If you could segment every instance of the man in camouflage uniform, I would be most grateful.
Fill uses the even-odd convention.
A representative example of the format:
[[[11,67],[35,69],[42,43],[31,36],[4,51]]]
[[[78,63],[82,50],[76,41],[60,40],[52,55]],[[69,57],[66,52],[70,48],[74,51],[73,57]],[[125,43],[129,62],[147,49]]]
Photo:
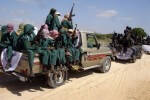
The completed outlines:
[[[1,27],[1,39],[2,37],[6,32],[7,34],[7,25],[5,25]]]
[[[61,23],[62,30],[63,29],[67,31],[69,30],[67,29],[73,29],[73,25],[72,24],[69,20],[69,15],[67,14],[65,14],[64,18]]]
[[[50,69],[49,67],[51,67],[51,70],[54,71],[54,66],[56,65],[57,59],[57,52],[54,47],[54,43],[55,43],[54,39],[51,37],[50,36],[49,32],[47,28],[47,25],[44,25],[44,27],[36,37],[40,37],[35,40],[35,41],[39,47],[37,51],[38,54],[39,52],[40,56],[40,60],[44,67],[47,67],[45,68]]]
[[[33,74],[33,70],[32,72],[33,63],[35,54],[35,50],[36,51],[38,47],[37,48],[34,44],[33,46],[32,43],[34,38],[34,34],[33,36],[34,32],[33,34],[34,28],[32,25],[28,24],[27,23],[24,27],[24,33],[20,36],[18,40],[17,47],[18,47],[17,50],[23,52],[23,53],[27,53],[28,57],[29,64],[30,70],[30,75],[32,78]]]
[[[67,55],[68,53],[67,60],[68,58],[69,63],[75,64],[79,64],[80,51],[75,47],[75,44],[77,39],[78,38],[74,37],[75,32],[74,34],[74,30],[70,29],[68,30],[67,39]],[[69,52],[71,54],[68,54]]]
[[[2,49],[7,48],[7,52],[6,50],[7,54],[6,56],[8,63],[6,66],[8,69],[10,66],[11,59],[13,55],[13,50],[16,50],[17,38],[18,38],[16,32],[14,30],[13,24],[8,24],[7,27],[7,32],[3,34],[1,41],[1,47],[4,48]]]
[[[60,28],[60,22],[57,15],[56,14],[56,9],[52,8],[50,11],[50,12],[47,17],[46,20],[45,24],[47,24],[49,28],[49,31],[54,30],[59,30]]]

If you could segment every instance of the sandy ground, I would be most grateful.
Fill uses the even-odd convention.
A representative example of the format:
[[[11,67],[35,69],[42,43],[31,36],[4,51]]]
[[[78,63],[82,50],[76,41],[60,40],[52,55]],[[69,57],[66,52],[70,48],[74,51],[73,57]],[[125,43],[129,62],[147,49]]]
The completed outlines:
[[[0,75],[0,100],[18,100],[16,99],[25,100],[30,100],[28,99],[37,100],[150,100],[150,55],[143,55],[142,59],[137,61],[136,63],[126,63],[124,62],[120,63],[112,62],[112,66],[110,71],[108,73],[104,74],[98,73],[92,70],[87,71],[80,73],[74,73],[70,75],[70,79],[66,82],[66,84],[58,88],[54,89],[49,88],[42,82],[27,83],[23,83],[16,79],[12,77],[1,74]]]

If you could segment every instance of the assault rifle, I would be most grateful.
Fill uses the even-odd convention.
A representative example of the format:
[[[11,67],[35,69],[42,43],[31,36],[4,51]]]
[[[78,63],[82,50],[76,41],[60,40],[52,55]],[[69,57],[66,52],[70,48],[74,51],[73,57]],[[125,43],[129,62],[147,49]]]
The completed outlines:
[[[69,17],[69,22],[70,20],[72,25],[73,24],[72,17],[76,16],[75,15],[74,13],[73,15],[73,11],[75,3],[74,2],[70,12]]]

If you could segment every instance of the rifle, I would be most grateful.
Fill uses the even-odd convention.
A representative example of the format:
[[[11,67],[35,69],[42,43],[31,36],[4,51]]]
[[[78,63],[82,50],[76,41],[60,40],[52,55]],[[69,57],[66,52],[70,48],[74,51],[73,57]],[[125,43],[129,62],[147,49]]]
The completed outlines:
[[[75,3],[74,2],[70,12],[69,17],[69,22],[70,20],[72,25],[73,24],[72,19],[73,16],[74,18],[75,14],[73,14],[73,11]]]

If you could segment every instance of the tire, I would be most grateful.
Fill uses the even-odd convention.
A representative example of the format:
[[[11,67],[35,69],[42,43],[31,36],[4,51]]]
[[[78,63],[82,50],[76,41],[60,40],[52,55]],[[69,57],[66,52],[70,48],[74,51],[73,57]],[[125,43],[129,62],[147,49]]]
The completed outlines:
[[[141,53],[136,57],[139,59],[143,58],[142,57],[142,53]]]
[[[109,71],[111,67],[111,58],[107,56],[106,58],[105,56],[105,58],[102,63],[102,64],[98,69],[101,73],[105,73]]]
[[[137,59],[141,59],[142,57],[142,51],[143,50],[139,49],[137,57]]]
[[[133,55],[131,61],[131,63],[135,63],[137,58],[135,57],[137,56]]]
[[[50,72],[48,73],[48,77],[47,82],[48,86],[52,87],[50,88],[55,88],[60,86],[64,84],[67,78],[68,72],[67,70],[60,70],[58,67],[57,72],[59,74],[57,74]]]

